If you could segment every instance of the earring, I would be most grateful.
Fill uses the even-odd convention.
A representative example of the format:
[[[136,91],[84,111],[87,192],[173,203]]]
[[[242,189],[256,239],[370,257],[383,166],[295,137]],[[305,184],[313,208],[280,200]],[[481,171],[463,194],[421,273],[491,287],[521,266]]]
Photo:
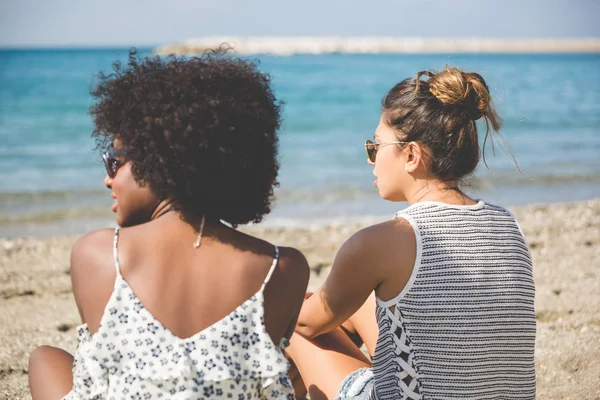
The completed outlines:
[[[203,213],[201,220],[201,222],[198,235],[194,244],[194,248],[196,249],[200,247],[201,243],[201,240],[205,222],[205,217]]]

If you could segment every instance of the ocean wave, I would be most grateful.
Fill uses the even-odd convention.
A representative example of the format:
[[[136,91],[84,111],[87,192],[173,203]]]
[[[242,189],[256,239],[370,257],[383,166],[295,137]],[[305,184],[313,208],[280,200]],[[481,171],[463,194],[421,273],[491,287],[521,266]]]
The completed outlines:
[[[10,192],[0,193],[0,227],[18,224],[47,223],[68,220],[101,219],[111,220],[115,217],[110,211],[110,201],[104,190],[70,190],[33,193],[25,192]],[[377,189],[370,186],[335,185],[337,186],[309,187],[295,189],[277,188],[275,192],[274,218],[281,221],[288,219],[294,220],[300,217],[318,215],[329,218],[336,216],[340,218],[355,214],[359,215],[374,207],[381,207]],[[537,199],[537,194],[551,190],[558,192],[570,191],[572,187],[592,189],[587,192],[596,193],[600,187],[600,174],[524,175],[515,174],[505,175],[488,170],[484,176],[477,176],[467,180],[463,186],[467,193],[473,193],[485,197],[487,192],[517,193],[527,202],[526,198]]]
[[[507,175],[496,173],[490,171],[487,176],[474,178],[470,181],[467,181],[467,186],[477,189],[483,190],[501,187],[522,186],[532,186],[532,190],[535,190],[535,185],[554,186],[558,187],[565,184],[600,184],[600,175],[569,174],[559,175],[531,175],[525,174],[521,175],[517,174]]]
[[[55,209],[42,211],[35,211],[27,213],[0,213],[0,226],[12,225],[30,223],[48,223],[67,220],[102,219],[110,220],[115,218],[106,207],[100,208],[80,207],[82,208]]]
[[[275,190],[276,203],[332,203],[347,200],[355,200],[372,196],[376,193],[374,189],[367,190],[365,188],[346,186],[333,186],[325,188],[321,188],[287,189],[279,188]]]
[[[66,201],[70,203],[79,200],[93,198],[103,199],[107,197],[107,190],[57,190],[55,191],[27,192],[0,192],[0,207],[4,207],[16,204],[38,204],[42,203]]]

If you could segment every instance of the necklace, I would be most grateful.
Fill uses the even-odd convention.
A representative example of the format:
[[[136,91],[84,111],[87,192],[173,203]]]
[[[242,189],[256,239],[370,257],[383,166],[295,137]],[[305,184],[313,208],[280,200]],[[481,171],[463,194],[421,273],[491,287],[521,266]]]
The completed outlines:
[[[196,249],[200,247],[201,243],[201,240],[205,222],[205,217],[203,213],[202,217],[198,235],[194,244],[194,248]]]

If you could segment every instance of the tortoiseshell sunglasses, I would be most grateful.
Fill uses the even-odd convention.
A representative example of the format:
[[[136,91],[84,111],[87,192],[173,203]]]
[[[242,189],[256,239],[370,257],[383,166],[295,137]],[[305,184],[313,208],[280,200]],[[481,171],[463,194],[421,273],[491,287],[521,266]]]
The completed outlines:
[[[376,143],[370,140],[366,140],[364,145],[368,159],[371,163],[375,163],[376,158],[378,150],[382,147],[387,145],[394,144],[407,144],[411,142],[402,142],[400,141],[392,142]]]

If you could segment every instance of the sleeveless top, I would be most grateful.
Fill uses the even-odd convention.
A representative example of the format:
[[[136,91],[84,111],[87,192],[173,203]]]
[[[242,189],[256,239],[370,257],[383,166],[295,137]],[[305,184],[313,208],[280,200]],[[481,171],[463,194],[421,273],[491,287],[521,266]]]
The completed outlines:
[[[114,237],[114,262],[116,270],[116,278],[112,294],[106,306],[97,332],[91,336],[85,323],[77,328],[79,341],[73,364],[73,389],[62,399],[274,399],[295,399],[293,388],[287,373],[289,364],[282,351],[288,340],[283,338],[279,346],[274,344],[264,325],[264,302],[263,291],[277,264],[279,251],[276,246],[273,263],[265,280],[258,292],[225,317],[190,337],[183,339],[174,335],[150,314],[120,273],[117,251],[118,227]]]
[[[534,358],[536,327],[531,257],[521,229],[512,214],[506,209],[480,202],[472,206],[456,206],[433,202],[417,203],[394,215],[408,221],[414,229],[417,247],[414,269],[404,289],[394,298],[388,301],[377,300],[376,314],[380,331],[373,360],[374,381],[370,398],[379,399],[535,399],[536,388]]]

